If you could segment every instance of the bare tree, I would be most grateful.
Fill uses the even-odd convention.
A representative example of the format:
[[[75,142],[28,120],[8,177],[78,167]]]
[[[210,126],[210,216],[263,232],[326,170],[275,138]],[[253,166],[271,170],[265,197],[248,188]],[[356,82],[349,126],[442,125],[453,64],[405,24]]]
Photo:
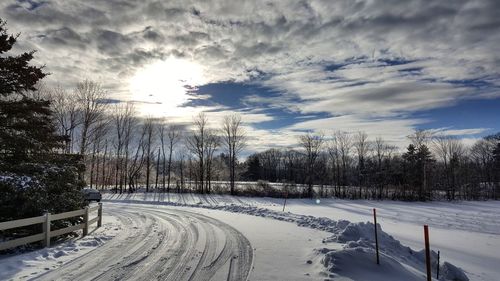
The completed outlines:
[[[343,197],[346,197],[346,192],[347,178],[349,159],[350,161],[349,154],[352,147],[352,138],[349,133],[345,132],[341,132],[339,131],[337,132],[336,133],[336,137],[338,144],[339,153],[342,164],[342,179],[343,193]]]
[[[465,148],[462,142],[458,139],[454,137],[450,136],[443,135],[433,136],[433,147],[437,155],[439,155],[444,165],[446,184],[450,192],[449,197],[454,197],[456,185],[457,178],[456,171],[460,160],[465,153]]]
[[[297,181],[297,170],[299,167],[301,159],[301,155],[298,151],[292,149],[285,151],[283,154],[283,165],[285,168],[285,175],[288,179],[290,181],[294,183]]]
[[[69,140],[66,144],[65,151],[67,153],[71,153],[73,145],[75,128],[80,124],[81,120],[79,116],[78,103],[76,97],[73,93],[66,92],[62,87],[58,86],[48,91],[57,126],[58,125],[60,134],[67,136]]]
[[[222,125],[222,130],[223,134],[222,141],[224,145],[229,157],[229,161],[230,189],[231,195],[235,194],[234,190],[235,184],[235,173],[237,158],[240,152],[245,148],[246,142],[245,132],[242,126],[241,116],[236,114],[232,114],[224,117]]]
[[[283,154],[281,150],[274,148],[262,152],[264,153],[260,154],[259,155],[259,160],[263,167],[263,176],[271,181],[275,181],[278,179],[279,175],[280,164],[282,157]]]
[[[99,175],[99,164],[98,160],[99,158],[98,153],[101,151],[104,139],[108,133],[109,129],[109,120],[103,117],[95,126],[90,137],[92,146],[91,165],[89,179],[90,187],[92,188],[94,181],[94,174]],[[94,169],[97,168],[97,171]],[[97,165],[96,163],[97,160]]]
[[[180,184],[177,189],[177,192],[180,193],[182,188],[183,191],[185,186],[184,183],[184,157],[185,157],[183,153],[180,153],[179,156],[179,162],[180,180]]]
[[[217,134],[215,130],[209,129],[205,132],[207,132],[206,137],[205,152],[205,156],[204,158],[206,162],[205,164],[206,170],[206,192],[209,193],[211,192],[211,185],[213,169],[213,160],[215,151],[216,151],[220,144],[220,138]]]
[[[168,146],[169,154],[168,158],[167,175],[167,192],[170,192],[171,174],[172,163],[172,159],[174,148],[179,141],[181,137],[181,131],[182,133],[180,126],[173,124],[172,124],[168,126],[168,134],[167,132]]]
[[[162,191],[165,192],[166,190],[166,169],[165,171],[166,165],[166,159],[165,146],[166,140],[165,140],[167,132],[167,125],[165,121],[163,121],[159,123],[158,128],[158,136],[159,138],[162,157],[162,171],[161,169],[162,177]]]
[[[479,167],[482,174],[482,178],[487,182],[493,182],[493,172],[491,168],[491,164],[494,160],[494,151],[496,144],[492,139],[481,139],[474,144],[471,149],[471,156],[473,160]]]
[[[383,137],[377,137],[374,144],[374,151],[377,162],[377,176],[376,176],[379,193],[378,191],[378,198],[380,199],[382,198],[384,185],[385,176],[383,173],[383,161],[386,155],[387,144],[386,143],[382,138]]]
[[[331,169],[332,167],[332,185],[335,186],[335,196],[339,196],[340,194],[340,160],[339,145],[337,137],[335,133],[334,132],[331,139],[328,143],[327,147],[327,151],[332,164]]]
[[[100,84],[86,79],[85,81],[78,83],[75,92],[78,105],[81,115],[81,124],[82,124],[80,140],[80,154],[84,155],[86,151],[88,143],[88,137],[93,125],[97,123],[102,118],[107,105],[104,101],[108,94],[102,88]]]
[[[359,198],[363,197],[362,196],[362,188],[365,183],[364,179],[365,167],[365,163],[367,155],[370,149],[370,144],[367,139],[368,139],[368,135],[364,132],[358,132],[354,137],[354,146],[357,154],[358,162],[358,168],[359,190]]]
[[[106,159],[107,161],[108,145],[108,140],[106,139],[105,138],[104,151],[102,159],[102,165],[101,172],[102,170],[102,175],[101,180],[102,178],[101,185],[101,190],[104,190],[106,184],[106,170],[107,164]]]
[[[158,190],[158,183],[160,172],[160,157],[161,149],[162,148],[158,147],[157,158],[156,166],[155,183],[155,190]]]
[[[151,163],[153,156],[153,146],[155,127],[155,123],[153,118],[149,117],[144,122],[145,137],[144,141],[145,151],[144,158],[145,156],[146,176],[146,192],[149,192],[151,172]]]
[[[313,196],[313,184],[315,171],[315,167],[316,161],[321,151],[322,145],[323,147],[324,138],[323,134],[314,135],[310,134],[306,134],[299,137],[299,143],[301,147],[305,150],[306,161],[307,173],[308,191],[308,195],[311,199]]]
[[[181,140],[181,133],[182,131],[180,125],[173,124],[167,125],[166,123],[162,123],[159,127],[159,137],[162,151],[163,163],[163,167],[162,174],[163,172],[162,181],[162,185],[164,192],[166,187],[166,192],[170,192],[171,175],[172,163],[172,159],[175,145]],[[168,165],[166,162],[166,146],[168,146]],[[167,183],[167,188],[165,185],[165,179],[168,178]],[[167,171],[164,169],[167,168]]]
[[[427,130],[422,130],[418,129],[420,130],[415,130],[411,135],[407,136],[415,147],[418,149],[423,145],[427,145],[432,138],[433,134],[431,131]]]
[[[124,105],[117,105],[114,109],[112,117],[115,131],[115,143],[114,145],[116,150],[115,169],[115,190],[118,190],[118,185],[122,194],[123,190],[123,186],[127,183],[127,178],[129,158],[129,150],[133,135],[132,136],[133,130],[136,124],[135,111],[132,103],[128,103]]]
[[[208,120],[205,114],[202,112],[193,118],[194,127],[192,132],[186,139],[186,145],[189,151],[197,157],[198,163],[198,175],[199,185],[198,187],[200,192],[203,193],[205,174],[205,160],[207,129],[208,131],[207,124]]]
[[[141,169],[142,170],[146,160],[146,144],[147,135],[149,128],[148,123],[143,123],[141,127],[141,132],[137,141],[137,145],[130,164],[128,171],[128,180],[129,192],[134,190],[140,174]]]

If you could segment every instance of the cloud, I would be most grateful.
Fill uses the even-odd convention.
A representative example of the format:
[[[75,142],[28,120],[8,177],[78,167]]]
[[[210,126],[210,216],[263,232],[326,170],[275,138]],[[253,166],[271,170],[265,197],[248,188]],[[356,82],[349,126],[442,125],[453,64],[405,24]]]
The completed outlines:
[[[453,136],[465,136],[476,135],[481,134],[488,131],[490,129],[488,128],[478,128],[460,129],[440,128],[436,129],[432,129],[428,131],[430,131],[434,134],[438,135]]]
[[[393,143],[394,145],[403,146],[407,143],[407,136],[413,133],[415,127],[420,124],[424,123],[428,120],[422,119],[408,119],[400,118],[396,119],[375,117],[371,116],[345,115],[341,116],[305,121],[295,124],[287,128],[292,131],[297,131],[301,132],[306,131],[321,132],[327,135],[331,134],[336,131],[341,131],[350,133],[354,133],[358,131],[364,131],[372,138],[380,137]]]
[[[498,98],[500,94],[500,38],[499,1],[491,0],[430,1],[426,0],[400,1],[328,1],[324,0],[310,1],[188,1],[120,0],[98,1],[9,1],[0,2],[0,10],[7,20],[10,31],[22,33],[18,50],[38,49],[37,62],[46,65],[47,71],[52,73],[46,80],[69,88],[84,77],[103,82],[115,99],[126,100],[134,99],[127,83],[138,69],[172,56],[196,62],[204,66],[207,83],[232,82],[251,82],[273,89],[278,95],[271,97],[255,95],[242,98],[240,108],[231,108],[246,115],[252,124],[266,121],[273,116],[244,113],[244,108],[251,106],[279,109],[304,115],[327,114],[331,117],[303,122],[298,118],[293,131],[309,126],[313,129],[344,128],[365,129],[377,134],[377,130],[397,140],[424,120],[407,118],[414,112],[453,105],[470,98]],[[185,110],[188,114],[211,108],[201,105]],[[277,132],[268,132],[269,139]]]

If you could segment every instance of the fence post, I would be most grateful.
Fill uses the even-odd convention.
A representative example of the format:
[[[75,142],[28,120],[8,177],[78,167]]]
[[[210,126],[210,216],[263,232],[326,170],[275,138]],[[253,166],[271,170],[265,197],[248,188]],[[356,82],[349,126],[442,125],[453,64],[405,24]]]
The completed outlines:
[[[83,236],[86,236],[88,234],[89,226],[89,208],[87,205],[85,208],[84,218],[84,222],[85,224],[83,230]]]
[[[44,235],[43,246],[46,247],[50,247],[50,233],[51,229],[50,224],[50,213],[47,212],[43,215],[45,215],[45,220],[43,224],[43,229]]]
[[[99,203],[98,214],[98,218],[97,227],[101,227],[102,225],[102,203]]]
[[[377,230],[377,225],[376,210],[374,207],[373,209],[374,223],[375,235],[376,253],[376,260],[377,264],[380,264],[379,255],[378,235]]]
[[[427,281],[432,281],[431,272],[431,266],[430,253],[429,236],[428,225],[424,225],[424,229],[425,245],[426,266],[427,274]]]

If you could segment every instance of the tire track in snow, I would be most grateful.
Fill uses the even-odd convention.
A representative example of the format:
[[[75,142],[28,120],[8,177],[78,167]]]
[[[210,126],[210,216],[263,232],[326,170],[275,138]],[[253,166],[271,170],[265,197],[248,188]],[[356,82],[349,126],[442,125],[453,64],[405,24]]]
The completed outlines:
[[[113,239],[102,246],[64,265],[37,278],[37,280],[110,280],[149,280],[211,280],[218,273],[229,276],[228,280],[246,280],[251,270],[253,255],[253,251],[248,239],[232,227],[215,219],[191,212],[173,209],[159,209],[153,206],[133,206],[126,204],[106,204],[106,211],[121,220],[128,227]]]

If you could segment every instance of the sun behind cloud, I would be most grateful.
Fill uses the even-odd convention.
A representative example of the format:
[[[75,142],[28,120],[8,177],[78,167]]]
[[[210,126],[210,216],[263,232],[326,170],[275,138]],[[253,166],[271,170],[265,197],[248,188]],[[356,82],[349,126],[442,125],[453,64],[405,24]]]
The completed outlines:
[[[174,116],[183,114],[183,110],[179,107],[190,99],[188,93],[190,88],[205,84],[207,81],[204,74],[203,67],[199,64],[193,61],[171,57],[167,58],[169,59],[154,62],[138,70],[129,81],[129,86],[134,100],[140,103],[139,109],[141,113],[154,116],[167,115]]]

